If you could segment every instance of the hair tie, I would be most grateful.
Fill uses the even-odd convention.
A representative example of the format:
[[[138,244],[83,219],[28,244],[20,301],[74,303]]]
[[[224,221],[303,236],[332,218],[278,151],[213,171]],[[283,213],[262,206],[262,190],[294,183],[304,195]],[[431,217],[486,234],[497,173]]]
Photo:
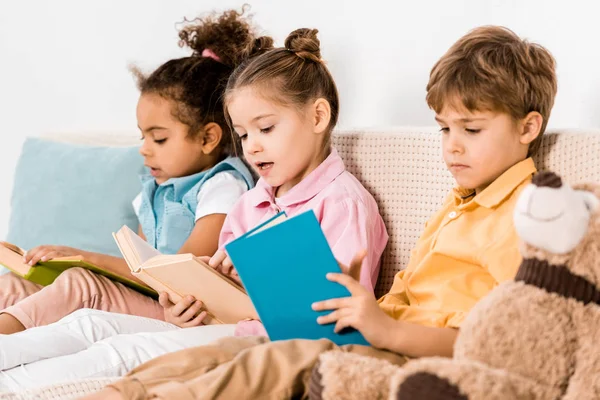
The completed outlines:
[[[211,50],[207,48],[206,48],[202,51],[201,56],[207,58],[211,58],[218,62],[221,62],[221,58],[218,56]]]

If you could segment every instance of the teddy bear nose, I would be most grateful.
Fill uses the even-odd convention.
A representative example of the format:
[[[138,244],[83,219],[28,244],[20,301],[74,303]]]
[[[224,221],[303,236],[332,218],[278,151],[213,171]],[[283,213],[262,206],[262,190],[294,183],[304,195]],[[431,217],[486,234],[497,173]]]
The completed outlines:
[[[562,185],[562,181],[560,177],[556,174],[548,171],[544,171],[537,174],[533,177],[532,182],[535,185],[539,187],[560,188]]]

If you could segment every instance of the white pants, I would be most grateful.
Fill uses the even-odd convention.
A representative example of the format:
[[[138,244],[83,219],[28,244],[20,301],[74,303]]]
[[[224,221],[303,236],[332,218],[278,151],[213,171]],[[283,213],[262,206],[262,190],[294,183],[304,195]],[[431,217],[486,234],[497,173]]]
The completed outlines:
[[[81,309],[55,323],[45,326],[29,329],[19,333],[10,335],[0,335],[0,391],[15,391],[86,378],[103,377],[119,377],[146,361],[164,354],[192,347],[205,345],[222,337],[233,336],[235,325],[215,325],[181,329],[174,325],[154,319],[87,309]]]

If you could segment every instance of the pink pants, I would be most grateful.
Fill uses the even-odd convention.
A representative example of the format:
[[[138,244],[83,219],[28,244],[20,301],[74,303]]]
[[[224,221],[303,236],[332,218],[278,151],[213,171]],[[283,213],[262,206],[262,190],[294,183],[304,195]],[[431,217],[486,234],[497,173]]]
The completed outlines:
[[[0,312],[9,314],[14,317],[27,329],[33,327],[46,325],[57,321],[78,309],[87,308],[164,320],[163,308],[158,302],[127,287],[82,268],[72,268],[62,273],[51,285],[44,287],[31,283],[11,273],[0,276],[0,307],[5,308]]]

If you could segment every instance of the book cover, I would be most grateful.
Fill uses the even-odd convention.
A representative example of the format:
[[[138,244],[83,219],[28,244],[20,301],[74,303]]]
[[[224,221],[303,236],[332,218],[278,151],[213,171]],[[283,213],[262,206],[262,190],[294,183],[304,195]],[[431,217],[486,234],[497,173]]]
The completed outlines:
[[[68,269],[77,267],[84,268],[117,282],[119,282],[139,292],[149,296],[156,297],[157,293],[150,288],[140,284],[126,277],[120,276],[88,262],[82,256],[61,257],[45,261],[41,261],[32,266],[23,262],[22,258],[25,253],[25,251],[17,246],[6,242],[0,242],[0,263],[11,271],[29,281],[44,286],[51,284],[61,273]]]
[[[327,338],[339,345],[350,344],[369,345],[361,333],[353,329],[345,330],[339,334],[334,333],[334,324],[320,325],[316,322],[318,316],[327,314],[331,311],[320,312],[314,311],[311,307],[314,302],[335,298],[351,296],[345,287],[326,279],[326,273],[341,271],[313,211],[310,210],[262,230],[250,232],[226,245],[226,249],[246,289],[271,340],[308,339],[316,339]]]

